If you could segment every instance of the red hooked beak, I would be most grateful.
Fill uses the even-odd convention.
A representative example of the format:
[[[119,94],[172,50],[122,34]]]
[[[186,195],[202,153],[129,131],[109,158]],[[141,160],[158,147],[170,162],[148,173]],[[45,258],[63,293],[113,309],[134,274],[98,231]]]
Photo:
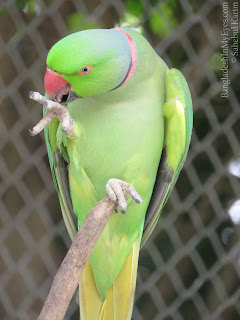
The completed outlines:
[[[71,90],[71,85],[67,83],[67,81],[61,77],[58,73],[53,70],[49,68],[47,68],[44,79],[44,83],[45,89],[50,99],[52,100],[56,99],[58,102],[63,103],[67,101]]]

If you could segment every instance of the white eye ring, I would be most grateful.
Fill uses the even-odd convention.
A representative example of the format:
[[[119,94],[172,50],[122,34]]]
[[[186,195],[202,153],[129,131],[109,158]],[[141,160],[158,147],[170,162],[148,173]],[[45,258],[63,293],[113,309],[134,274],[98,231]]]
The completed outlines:
[[[90,73],[92,69],[92,67],[88,65],[87,65],[83,67],[82,68],[79,72],[79,74],[84,75],[86,75]]]

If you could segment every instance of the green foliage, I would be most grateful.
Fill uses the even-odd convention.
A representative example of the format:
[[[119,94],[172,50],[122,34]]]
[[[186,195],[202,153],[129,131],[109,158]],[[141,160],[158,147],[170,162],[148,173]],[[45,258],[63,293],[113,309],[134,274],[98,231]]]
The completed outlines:
[[[68,17],[67,24],[68,31],[71,33],[79,31],[86,29],[94,29],[99,28],[99,26],[96,21],[92,22],[88,20],[85,16],[80,13],[77,12],[72,14]]]
[[[144,10],[144,6],[141,0],[127,0],[125,4],[125,13],[124,18],[120,20],[120,26],[125,25],[123,24],[128,24],[132,27],[137,29],[142,35],[144,32],[142,25],[142,21]]]
[[[37,1],[35,0],[15,0],[15,2],[11,4],[6,8],[0,9],[0,18],[5,15],[10,11],[13,11],[17,9],[15,8],[22,10],[27,10],[28,14],[29,13],[35,12],[35,10],[37,6]]]
[[[220,52],[217,52],[213,54],[209,59],[209,64],[212,70],[213,69],[215,71],[220,71],[223,66],[223,61],[220,59],[222,59],[221,54]]]
[[[125,9],[129,14],[134,15],[138,17],[142,15],[144,11],[144,6],[141,0],[127,0],[125,5]]]
[[[166,17],[158,12],[154,11],[150,16],[149,21],[151,28],[152,32],[159,35],[165,38],[170,32],[170,28],[167,20]]]
[[[4,8],[0,10],[0,18],[7,14],[8,12],[6,8]]]
[[[161,36],[161,37],[165,37],[169,35],[170,32],[174,29],[176,29],[179,24],[176,18],[177,5],[177,1],[175,0],[167,0],[166,2],[162,3],[159,4],[155,11],[154,11],[150,14],[149,21],[150,26],[153,32],[154,33]]]
[[[34,9],[36,5],[36,0],[19,0],[15,1],[15,6],[18,8],[23,10],[24,9],[27,7],[29,8],[27,9],[31,12],[34,12]]]
[[[120,26],[124,26],[122,25],[127,24],[134,28],[138,28],[137,29],[141,34],[143,34],[143,27],[141,25],[142,21],[141,17],[133,15],[129,13],[126,13],[122,19],[120,21]]]
[[[15,3],[15,7],[19,8],[20,9],[24,9],[28,3],[30,1],[28,0],[16,0]]]

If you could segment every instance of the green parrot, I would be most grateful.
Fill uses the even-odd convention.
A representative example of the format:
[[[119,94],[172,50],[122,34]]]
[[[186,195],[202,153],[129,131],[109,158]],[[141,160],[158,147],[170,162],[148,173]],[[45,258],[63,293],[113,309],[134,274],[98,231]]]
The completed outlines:
[[[47,57],[47,70],[45,76],[45,87],[48,97],[65,105],[69,113],[69,123],[72,127],[73,135],[67,135],[60,118],[54,118],[45,128],[45,136],[53,179],[57,190],[65,224],[72,239],[83,223],[87,213],[107,194],[115,202],[116,208],[95,247],[81,277],[80,284],[80,311],[82,320],[124,320],[131,319],[133,305],[139,254],[140,249],[147,240],[155,227],[163,207],[166,202],[183,166],[189,146],[193,120],[191,96],[185,79],[181,72],[176,69],[169,69],[163,60],[159,57],[145,38],[131,27],[85,30],[70,35],[57,42],[50,50]],[[125,200],[122,189],[127,182],[132,186],[131,197]]]

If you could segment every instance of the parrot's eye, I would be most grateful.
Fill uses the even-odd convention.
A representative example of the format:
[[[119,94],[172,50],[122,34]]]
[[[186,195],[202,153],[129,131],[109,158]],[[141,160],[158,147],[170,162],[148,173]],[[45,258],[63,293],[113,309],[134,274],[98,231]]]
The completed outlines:
[[[80,75],[86,75],[90,73],[92,69],[92,67],[88,65],[87,65],[83,67],[82,68],[79,72]]]

